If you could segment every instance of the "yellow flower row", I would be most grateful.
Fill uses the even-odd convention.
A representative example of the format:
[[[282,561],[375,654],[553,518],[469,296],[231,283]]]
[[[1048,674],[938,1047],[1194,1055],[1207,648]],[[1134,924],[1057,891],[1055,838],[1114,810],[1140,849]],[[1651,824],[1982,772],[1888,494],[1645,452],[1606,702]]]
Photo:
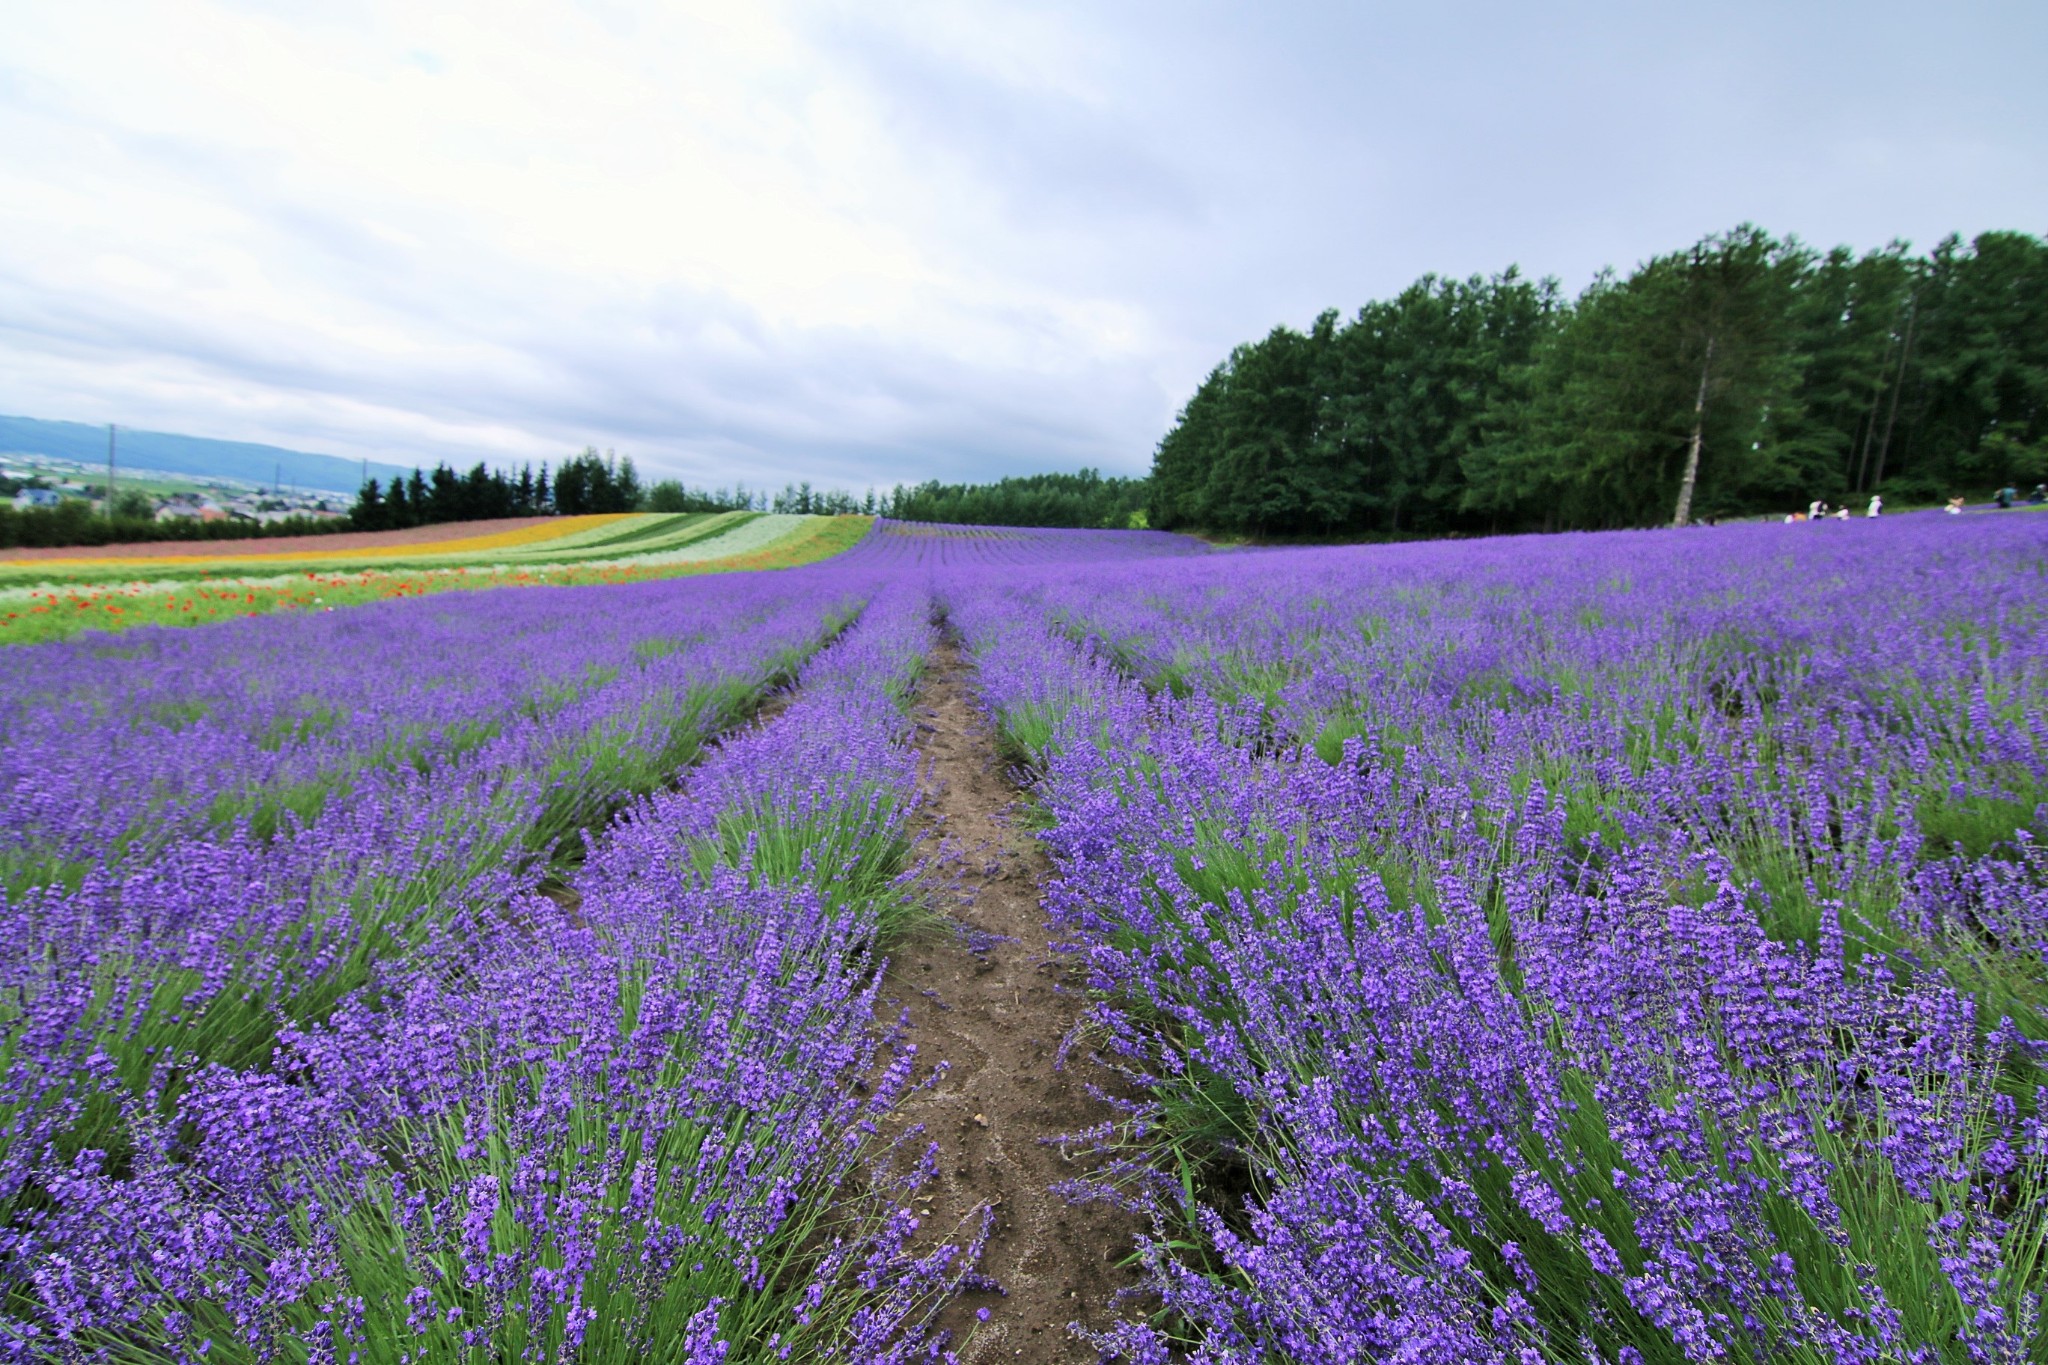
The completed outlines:
[[[230,565],[286,561],[409,558],[425,555],[478,553],[537,544],[581,534],[624,519],[633,514],[619,513],[561,517],[542,524],[502,532],[446,540],[350,549],[299,550],[226,555],[201,553],[143,557],[121,556],[85,557],[55,561],[0,561],[17,565],[46,564],[53,569],[128,564],[157,566],[216,562]]]

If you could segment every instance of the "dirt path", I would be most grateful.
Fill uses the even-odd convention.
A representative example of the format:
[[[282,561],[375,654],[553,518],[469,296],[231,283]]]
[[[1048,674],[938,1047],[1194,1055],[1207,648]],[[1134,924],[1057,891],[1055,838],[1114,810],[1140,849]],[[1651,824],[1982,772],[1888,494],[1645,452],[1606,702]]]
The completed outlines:
[[[909,1009],[921,1064],[950,1063],[941,1086],[915,1096],[900,1112],[940,1144],[939,1181],[925,1225],[936,1241],[976,1225],[980,1207],[994,1207],[998,1220],[981,1268],[1007,1291],[966,1294],[942,1315],[963,1361],[1094,1362],[1097,1352],[1068,1333],[1069,1322],[1104,1328],[1120,1311],[1109,1300],[1134,1279],[1119,1263],[1131,1252],[1137,1220],[1105,1204],[1070,1205],[1050,1187],[1087,1174],[1087,1163],[1041,1141],[1103,1122],[1114,1113],[1087,1092],[1088,1079],[1109,1080],[1077,1048],[1062,1071],[1054,1068],[1056,1053],[1079,1013],[1080,997],[1050,947],[1037,889],[1050,867],[1035,842],[1010,822],[1020,795],[1004,776],[987,723],[973,705],[971,667],[950,640],[933,657],[920,691],[919,736],[926,765],[928,835],[939,840],[938,863],[965,933],[930,933],[905,944],[894,957],[883,991]]]

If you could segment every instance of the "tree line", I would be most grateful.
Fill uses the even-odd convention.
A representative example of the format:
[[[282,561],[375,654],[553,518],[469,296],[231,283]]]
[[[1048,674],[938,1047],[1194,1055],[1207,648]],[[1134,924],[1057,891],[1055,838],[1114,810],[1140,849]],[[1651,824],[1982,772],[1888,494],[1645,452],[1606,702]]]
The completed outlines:
[[[1903,505],[2048,478],[2048,243],[2024,233],[1987,232],[1966,245],[1952,235],[1923,256],[1898,243],[1859,255],[1844,246],[1824,253],[1747,225],[1645,263],[1626,277],[1605,270],[1576,300],[1515,270],[1457,281],[1428,274],[1393,299],[1368,303],[1346,322],[1325,311],[1305,333],[1285,327],[1235,349],[1198,387],[1156,450],[1148,504],[1152,526],[1267,536],[1409,536],[1681,523],[1882,496]]]
[[[498,471],[481,462],[461,473],[444,461],[430,470],[414,469],[408,477],[365,480],[346,517],[300,518],[262,524],[239,516],[210,522],[184,516],[155,521],[155,502],[137,490],[124,490],[109,513],[84,499],[69,499],[55,507],[19,510],[0,504],[0,547],[90,545],[159,540],[219,540],[406,528],[472,520],[639,511],[670,514],[750,511],[815,515],[867,515],[922,522],[1086,528],[1144,526],[1149,484],[1145,478],[1105,477],[1095,470],[1010,477],[986,484],[927,482],[863,494],[794,481],[778,491],[737,485],[707,490],[672,478],[644,484],[631,458],[589,447],[552,470],[547,463]]]
[[[879,494],[871,487],[862,498],[840,489],[816,490],[808,482],[792,485],[759,503],[760,510],[814,514],[864,514],[906,521],[1049,527],[1120,527],[1143,522],[1147,480],[1103,476],[1097,471],[1085,468],[1077,472],[1008,477],[986,484],[949,484],[934,480],[912,485],[899,484]]]
[[[537,472],[528,463],[515,472],[492,469],[480,461],[464,475],[443,462],[427,473],[416,468],[407,479],[394,477],[386,488],[377,479],[366,480],[349,514],[351,523],[360,530],[385,530],[460,521],[634,511],[639,509],[644,494],[632,458],[588,449],[564,461],[552,476],[544,462]]]
[[[1145,478],[1106,477],[1086,467],[1077,473],[1054,473],[1009,477],[988,484],[946,484],[934,480],[908,487],[898,485],[885,503],[887,516],[905,521],[1074,528],[1120,528],[1145,525],[1150,483]]]
[[[640,512],[677,514],[752,511],[814,515],[877,514],[883,503],[871,490],[864,499],[841,490],[816,489],[808,482],[788,484],[779,492],[742,485],[708,490],[667,478],[644,486],[631,458],[587,448],[552,473],[544,462],[537,471],[527,464],[516,472],[492,470],[481,462],[462,475],[444,463],[428,473],[416,470],[406,479],[394,479],[387,489],[374,479],[366,481],[348,515],[357,529],[378,530],[460,521],[555,515]]]
[[[644,487],[630,457],[600,456],[593,447],[565,462],[552,476],[547,465],[497,472],[480,463],[463,475],[444,464],[382,487],[377,479],[366,481],[349,516],[357,529],[379,530],[456,521],[544,515],[613,512],[702,513],[754,511],[811,515],[874,515],[910,521],[1057,527],[1121,527],[1143,523],[1147,480],[1104,476],[1094,470],[1004,478],[992,484],[947,484],[935,480],[862,495],[796,481],[777,491],[745,487],[704,489],[669,478]]]
[[[0,503],[0,548],[33,548],[106,545],[160,541],[215,541],[314,535],[355,529],[341,518],[290,517],[270,522],[230,519],[203,521],[191,516],[158,521],[147,498],[138,507],[125,495],[118,495],[111,517],[86,499],[68,499],[48,508],[16,508]]]

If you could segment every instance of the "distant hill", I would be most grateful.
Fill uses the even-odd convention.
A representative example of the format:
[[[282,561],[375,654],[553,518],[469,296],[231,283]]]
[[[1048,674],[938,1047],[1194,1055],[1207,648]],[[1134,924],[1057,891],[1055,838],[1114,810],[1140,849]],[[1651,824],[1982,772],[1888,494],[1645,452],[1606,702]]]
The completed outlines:
[[[362,461],[256,444],[122,428],[117,432],[117,467],[232,479],[268,487],[280,474],[286,486],[352,495],[365,477]],[[82,423],[0,415],[0,453],[35,454],[89,464],[104,464],[107,453],[107,428]],[[409,473],[411,468],[370,461],[367,474],[380,478]]]

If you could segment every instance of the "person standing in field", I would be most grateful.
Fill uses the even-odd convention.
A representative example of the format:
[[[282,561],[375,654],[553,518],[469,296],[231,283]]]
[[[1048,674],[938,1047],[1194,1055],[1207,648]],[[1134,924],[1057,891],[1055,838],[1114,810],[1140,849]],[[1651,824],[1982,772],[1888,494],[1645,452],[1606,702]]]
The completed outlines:
[[[1874,493],[1870,498],[1866,512],[1866,518],[1877,518],[1880,514],[1882,506],[1882,497]]]
[[[2017,498],[2017,490],[2008,484],[1997,492],[1995,499],[1998,507],[2002,510],[2009,510]]]
[[[1826,505],[1823,500],[1816,499],[1810,503],[1807,515],[1807,521],[1819,521],[1825,513]]]
[[[1945,513],[1952,515],[1960,515],[1964,507],[1964,499],[1961,495],[1950,498],[1944,508]]]

